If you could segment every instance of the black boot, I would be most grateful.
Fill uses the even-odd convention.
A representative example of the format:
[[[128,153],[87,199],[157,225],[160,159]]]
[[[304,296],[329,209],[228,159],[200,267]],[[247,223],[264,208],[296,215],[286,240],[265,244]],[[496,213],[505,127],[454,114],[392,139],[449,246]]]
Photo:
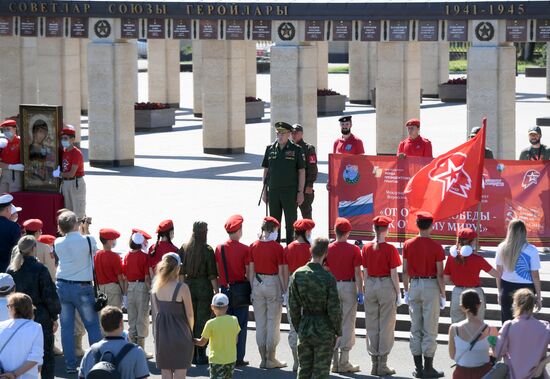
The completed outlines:
[[[198,354],[197,361],[197,365],[207,365],[209,362],[208,358],[206,354],[206,347],[199,347],[197,348]]]
[[[424,360],[424,365],[423,378],[439,378],[444,376],[444,373],[433,368],[433,357],[426,357],[425,355]]]
[[[413,377],[418,378],[422,378],[424,370],[423,369],[423,365],[422,356],[415,356],[417,355],[413,356],[415,365],[415,368],[412,374]]]

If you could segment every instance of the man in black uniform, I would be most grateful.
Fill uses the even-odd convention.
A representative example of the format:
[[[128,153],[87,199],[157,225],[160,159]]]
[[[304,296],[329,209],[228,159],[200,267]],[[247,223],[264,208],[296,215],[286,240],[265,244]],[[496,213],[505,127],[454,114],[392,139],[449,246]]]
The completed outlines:
[[[301,147],[289,140],[290,134],[292,130],[292,126],[285,122],[276,122],[275,127],[277,136],[277,140],[272,144],[267,146],[262,164],[264,171],[263,175],[264,183],[267,187],[263,194],[263,201],[269,205],[269,213],[281,223],[283,210],[285,217],[286,239],[287,244],[293,240],[293,224],[297,218],[297,207],[303,203],[304,199],[304,195],[303,191],[305,184],[305,161],[304,154]]]
[[[476,127],[472,128],[468,139],[472,139],[473,138],[478,134],[481,129],[481,127]],[[492,150],[486,147],[485,148],[484,158],[489,159],[494,159],[494,156]]]
[[[303,127],[299,124],[294,124],[292,132],[292,141],[296,144],[301,147],[305,157],[306,168],[305,171],[305,177],[304,200],[300,207],[301,214],[303,219],[312,219],[312,205],[314,198],[314,191],[313,187],[315,180],[316,182],[318,172],[317,161],[315,146],[307,143],[303,140]]]
[[[540,143],[542,134],[541,127],[535,126],[529,129],[528,133],[531,146],[525,149],[520,153],[519,160],[550,160],[550,150],[543,144]]]

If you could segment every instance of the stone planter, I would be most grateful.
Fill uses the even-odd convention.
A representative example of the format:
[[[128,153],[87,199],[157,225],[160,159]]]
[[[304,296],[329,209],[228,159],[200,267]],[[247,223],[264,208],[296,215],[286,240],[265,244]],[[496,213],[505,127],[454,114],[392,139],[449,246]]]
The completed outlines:
[[[264,116],[264,112],[265,104],[263,101],[250,101],[252,102],[247,102],[245,103],[246,121],[249,122],[257,122],[261,120]]]
[[[467,84],[450,84],[444,83],[439,85],[439,97],[442,102],[466,102]]]
[[[545,67],[526,67],[525,70],[525,77],[546,77],[547,74],[546,69]]]
[[[143,131],[144,130],[152,130],[164,128],[171,128],[175,123],[175,108],[167,108],[165,109],[141,110],[135,110],[135,129]]]
[[[335,115],[342,114],[345,109],[346,96],[342,95],[332,95],[328,96],[317,96],[317,115]]]

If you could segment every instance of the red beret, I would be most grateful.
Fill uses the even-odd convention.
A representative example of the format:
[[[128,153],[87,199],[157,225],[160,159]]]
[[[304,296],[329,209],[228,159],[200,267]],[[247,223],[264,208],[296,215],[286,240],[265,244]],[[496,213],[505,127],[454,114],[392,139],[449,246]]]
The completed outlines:
[[[62,135],[75,136],[76,133],[74,129],[68,128],[63,128],[61,134]]]
[[[0,127],[17,127],[17,125],[16,121],[12,119],[7,119],[9,120],[6,120],[0,124]]]
[[[104,229],[100,229],[99,234],[102,239],[109,240],[114,240],[120,237],[120,233],[117,231],[113,229],[107,228],[102,228]]]
[[[244,221],[242,216],[240,215],[231,215],[233,216],[229,217],[224,226],[225,229],[227,233],[234,233],[238,231],[241,227],[243,222]]]
[[[264,221],[267,222],[272,222],[278,227],[280,227],[280,222],[275,218],[271,216],[268,216],[264,218]]]
[[[35,232],[42,229],[43,227],[43,223],[41,220],[37,219],[28,219],[30,220],[26,220],[23,224],[23,226],[26,231]]]
[[[152,238],[151,235],[150,235],[144,231],[136,228],[133,228],[132,231],[132,233],[139,233],[143,235],[146,240],[148,240]]]
[[[56,237],[51,235],[50,235],[45,234],[38,237],[38,241],[45,244],[49,245],[53,245],[53,244],[55,241]]]
[[[392,221],[392,219],[386,216],[378,216],[374,218],[373,217],[373,221],[374,225],[379,226],[385,227],[389,225]]]
[[[338,217],[335,222],[334,228],[339,231],[343,233],[344,233],[348,232],[352,230],[352,226],[349,220],[345,218],[341,217]]]
[[[430,212],[424,211],[418,211],[416,214],[416,219],[419,220],[433,220],[433,216]]]
[[[473,240],[478,237],[477,232],[470,228],[462,228],[458,230],[457,235],[458,238],[468,240]]]
[[[420,127],[420,120],[418,119],[412,118],[414,119],[410,119],[407,121],[405,127],[412,126]]]
[[[301,219],[294,222],[293,227],[296,231],[305,231],[313,229],[315,225],[314,221],[310,219]]]
[[[165,220],[161,222],[160,223],[157,228],[156,233],[161,233],[166,232],[174,228],[173,221],[171,220]]]

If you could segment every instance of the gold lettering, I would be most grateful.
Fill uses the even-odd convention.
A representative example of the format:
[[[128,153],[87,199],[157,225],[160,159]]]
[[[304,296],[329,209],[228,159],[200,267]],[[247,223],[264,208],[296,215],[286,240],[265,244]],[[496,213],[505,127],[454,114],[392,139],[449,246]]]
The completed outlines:
[[[48,5],[44,3],[40,3],[40,12],[43,13],[47,13],[48,7],[46,6]]]
[[[21,12],[26,12],[28,8],[26,3],[19,3],[18,10]]]
[[[78,4],[74,4],[73,8],[73,12],[76,13],[81,13],[81,12],[80,8]]]
[[[114,14],[115,13],[115,9],[116,5],[114,4],[109,4],[108,8],[108,12],[111,14]],[[55,4],[54,2],[53,4]]]
[[[271,14],[273,10],[273,6],[269,5],[267,6],[266,7],[266,15],[271,15]]]
[[[10,12],[14,12],[16,11],[15,6],[16,5],[13,1],[11,4],[10,2],[8,9],[9,7]]]
[[[55,3],[51,3],[51,8],[53,13],[56,13],[57,9],[57,4]]]
[[[238,15],[238,5],[234,4],[232,4],[230,9],[230,13],[233,17],[233,15]]]
[[[118,8],[118,12],[121,14],[127,14],[128,10],[128,8],[126,4],[122,3],[123,4],[120,4]]]
[[[158,4],[155,6],[156,10],[156,14],[166,14],[166,5],[164,4],[160,5]]]
[[[36,13],[38,11],[38,7],[36,3],[32,2],[30,4],[30,12],[32,13]]]
[[[241,15],[248,15],[246,16],[250,15],[250,7],[251,6],[247,5],[243,8],[245,9],[241,12]]]
[[[203,9],[203,5],[199,5],[201,4],[197,5],[197,13],[198,15],[202,15],[204,14]]]
[[[130,12],[133,14],[142,14],[143,12],[143,7],[139,4],[133,4],[132,3]]]
[[[153,12],[152,5],[150,4],[146,4],[146,13],[148,14],[152,14]]]
[[[64,13],[69,13],[69,5],[68,3],[64,3],[62,7],[62,8],[61,12]]]
[[[90,8],[90,4],[85,3],[83,6],[84,8],[84,13],[88,13],[88,12]]]
[[[226,7],[223,5],[219,5],[217,8],[217,13],[220,15],[225,15],[227,11]]]
[[[187,5],[186,8],[187,9],[187,13],[188,15],[192,14],[193,6],[194,5]]]
[[[207,14],[210,15],[211,15],[213,10],[214,10],[214,6],[212,5],[208,5],[207,8]]]
[[[280,7],[282,6],[277,6],[276,9],[276,14],[279,16],[285,15],[284,16],[288,15],[288,7],[286,6]]]
[[[262,16],[261,8],[258,6],[256,6],[255,9],[254,15],[257,16]]]

